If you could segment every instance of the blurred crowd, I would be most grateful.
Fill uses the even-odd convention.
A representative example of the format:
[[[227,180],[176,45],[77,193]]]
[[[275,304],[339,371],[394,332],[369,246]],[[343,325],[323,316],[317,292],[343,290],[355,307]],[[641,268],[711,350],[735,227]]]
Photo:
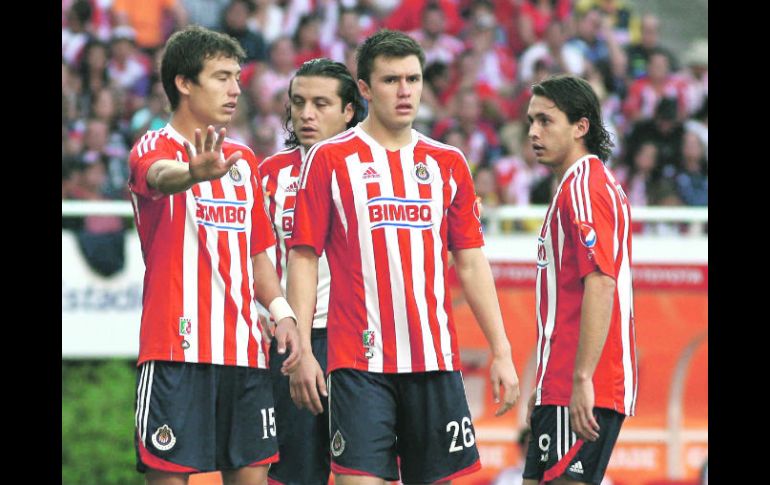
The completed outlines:
[[[556,183],[547,170],[537,164],[527,138],[526,113],[531,85],[555,73],[574,73],[590,81],[602,103],[605,123],[614,137],[615,146],[609,166],[623,186],[633,206],[707,206],[708,197],[708,40],[696,38],[679,58],[659,39],[660,21],[675,21],[636,11],[624,0],[146,0],[62,0],[62,199],[91,200],[127,199],[127,155],[134,141],[146,131],[163,127],[170,116],[156,66],[163,43],[174,30],[191,23],[228,33],[240,42],[248,55],[241,76],[243,93],[227,134],[248,144],[261,159],[283,148],[288,83],[299,64],[321,55],[345,63],[355,75],[355,49],[364,38],[381,28],[399,29],[412,35],[426,50],[423,99],[415,127],[436,139],[461,148],[470,163],[483,206],[549,204]],[[94,233],[115,232],[124,222],[118,218],[94,216],[73,223]],[[652,230],[652,225],[636,227],[636,231]]]

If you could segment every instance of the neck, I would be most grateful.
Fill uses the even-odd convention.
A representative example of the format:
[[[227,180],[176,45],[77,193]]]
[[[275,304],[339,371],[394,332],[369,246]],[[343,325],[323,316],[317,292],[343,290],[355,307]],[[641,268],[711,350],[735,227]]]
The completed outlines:
[[[398,150],[411,143],[412,139],[411,131],[412,127],[411,123],[403,128],[391,129],[378,122],[374,116],[369,115],[360,125],[363,130],[376,141],[385,148],[392,151]]]
[[[557,176],[557,180],[560,182],[562,181],[567,171],[579,160],[590,153],[587,150],[581,147],[579,150],[573,150],[569,156],[565,158],[565,160],[562,164],[553,166],[552,169],[553,173]]]
[[[209,124],[196,119],[192,114],[180,105],[176,111],[174,111],[170,118],[169,123],[173,128],[192,144],[195,142],[195,129],[201,129],[201,140],[205,139],[207,129]],[[218,132],[219,126],[214,125],[215,128]]]

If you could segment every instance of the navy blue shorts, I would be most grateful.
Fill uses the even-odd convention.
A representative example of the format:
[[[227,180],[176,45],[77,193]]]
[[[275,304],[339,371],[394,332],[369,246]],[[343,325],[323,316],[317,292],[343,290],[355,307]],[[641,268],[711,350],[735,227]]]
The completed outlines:
[[[567,406],[544,405],[534,407],[531,418],[532,434],[527,452],[525,468],[522,478],[550,481],[564,475],[572,480],[598,485],[602,481],[625,416],[613,410],[601,408],[594,408],[594,415],[600,427],[598,440],[593,442],[584,441],[578,438],[572,431],[569,420],[569,410]]]
[[[278,460],[278,450],[271,379],[268,370],[245,367],[160,361],[147,361],[137,369],[137,403],[135,421],[136,428],[135,441],[138,471],[146,472],[148,468],[167,472],[190,473],[237,469],[247,466],[262,466]]]
[[[274,339],[270,349],[270,372],[273,379],[273,390],[276,406],[276,416],[280,461],[271,465],[268,478],[269,485],[325,485],[329,482],[330,470],[328,405],[327,398],[320,396],[324,409],[322,414],[315,416],[308,410],[297,408],[291,398],[289,387],[289,378],[281,374],[279,369],[289,354],[278,355],[277,346]],[[312,329],[311,344],[313,353],[325,375],[327,367],[327,342],[326,329]]]
[[[332,469],[335,474],[376,476],[392,482],[400,478],[405,483],[430,483],[449,480],[478,470],[481,466],[461,373],[444,371],[397,374],[373,373],[351,369],[337,369],[329,375],[329,393]]]

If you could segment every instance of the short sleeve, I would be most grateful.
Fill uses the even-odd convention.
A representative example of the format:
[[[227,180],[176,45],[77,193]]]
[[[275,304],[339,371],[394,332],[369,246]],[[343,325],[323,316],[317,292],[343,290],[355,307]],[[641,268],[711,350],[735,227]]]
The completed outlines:
[[[480,208],[477,201],[473,180],[467,162],[460,154],[449,175],[450,183],[456,185],[456,191],[448,209],[448,248],[452,250],[482,247],[484,242],[480,217]]]
[[[599,271],[611,277],[616,278],[614,259],[615,233],[615,210],[613,201],[606,185],[606,178],[598,175],[590,177],[587,191],[578,185],[575,190],[571,190],[567,209],[568,217],[562,217],[563,230],[575,244],[577,263],[581,278],[594,271]]]
[[[156,136],[156,138],[145,139],[144,137],[133,147],[129,155],[129,175],[128,184],[130,191],[137,195],[154,200],[162,198],[164,194],[157,190],[150,187],[147,183],[147,174],[152,164],[160,160],[168,159],[171,160],[176,159],[162,138]]]
[[[291,238],[286,240],[287,249],[304,245],[312,247],[316,255],[321,256],[323,252],[329,229],[331,217],[331,164],[329,160],[328,150],[322,147],[310,152],[302,167],[300,179],[300,186],[296,196],[294,219],[294,225]]]

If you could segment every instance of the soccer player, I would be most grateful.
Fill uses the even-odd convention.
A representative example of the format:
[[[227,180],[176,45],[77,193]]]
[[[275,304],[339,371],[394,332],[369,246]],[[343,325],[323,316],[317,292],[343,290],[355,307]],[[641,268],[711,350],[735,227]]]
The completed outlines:
[[[534,85],[527,115],[530,123],[529,135],[537,160],[553,172],[559,183],[538,237],[536,293],[538,334],[536,387],[529,401],[528,418],[533,434],[528,451],[524,474],[525,484],[534,485],[540,482],[600,484],[625,416],[634,414],[637,386],[636,358],[631,275],[631,218],[627,197],[603,162],[609,158],[612,142],[602,123],[600,103],[588,82],[573,76],[557,76]]]
[[[279,241],[271,255],[285,291],[287,254],[285,242],[292,234],[294,208],[302,161],[312,145],[354,126],[363,118],[364,110],[356,83],[344,64],[321,58],[305,62],[297,71],[289,86],[289,106],[287,111],[286,126],[289,136],[286,141],[287,149],[265,159],[259,166],[267,208]],[[329,482],[330,467],[328,405],[323,397],[323,413],[316,415],[295,406],[290,395],[289,378],[281,374],[280,369],[285,358],[276,352],[277,345],[270,345],[270,364],[276,408],[280,461],[269,468],[270,484],[325,485]],[[326,325],[330,279],[328,263],[324,254],[319,260],[319,271],[315,312],[313,316],[310,346],[302,363],[323,382],[327,366],[327,346]]]
[[[287,243],[289,250],[287,296],[296,312],[303,351],[299,368],[290,375],[293,400],[316,413],[323,411],[319,394],[329,396],[332,467],[337,484],[380,484],[400,478],[405,483],[447,482],[481,468],[461,373],[459,351],[448,285],[448,251],[452,251],[459,280],[492,350],[491,381],[494,398],[504,397],[497,414],[509,411],[519,396],[518,381],[500,311],[490,267],[482,251],[483,238],[469,165],[459,149],[435,141],[412,129],[423,85],[424,52],[414,40],[399,32],[383,30],[366,39],[357,52],[358,89],[368,102],[368,116],[359,125],[312,147],[303,166],[295,207],[293,235]],[[316,297],[318,258],[325,250],[332,275],[328,314],[328,384],[306,365]]]
[[[137,470],[145,472],[148,484],[186,484],[190,473],[221,470],[225,484],[264,484],[269,464],[278,459],[271,380],[254,298],[269,309],[275,321],[279,354],[291,349],[283,368],[286,373],[297,364],[299,356],[295,317],[282,294],[276,271],[265,250],[276,242],[266,213],[255,155],[248,147],[225,137],[239,94],[240,63],[245,53],[234,39],[196,26],[174,33],[167,42],[159,70],[173,113],[168,125],[139,139],[129,155],[130,186],[137,228],[146,265],[138,363],[136,427]]]

